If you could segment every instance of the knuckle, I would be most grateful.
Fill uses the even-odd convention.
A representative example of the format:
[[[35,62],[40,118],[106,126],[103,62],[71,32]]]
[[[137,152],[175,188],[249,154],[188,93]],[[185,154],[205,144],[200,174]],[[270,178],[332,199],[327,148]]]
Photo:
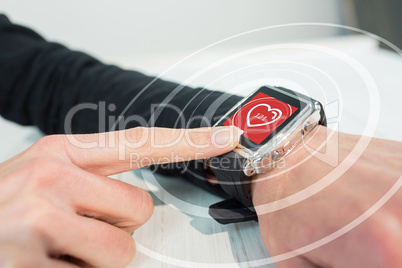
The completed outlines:
[[[153,200],[150,194],[144,190],[139,188],[135,188],[137,189],[134,189],[135,201],[133,201],[138,203],[132,208],[136,211],[132,211],[132,217],[134,229],[140,225],[142,225],[148,221],[151,217],[153,213],[154,208],[153,204]],[[140,211],[137,210],[140,209]]]
[[[131,129],[130,129],[125,132],[127,142],[128,142],[134,145],[134,146],[138,145],[137,146],[144,143],[144,140],[146,143],[149,139],[147,138],[149,134],[149,128],[143,127],[136,127]]]
[[[121,229],[129,233],[133,232],[148,221],[151,217],[153,213],[154,209],[153,200],[150,194],[144,190],[130,185],[126,190],[125,195],[127,199],[127,204],[129,204],[125,213],[122,217],[122,221],[116,225]]]
[[[49,159],[44,158],[40,157],[41,158],[35,158],[30,160],[25,163],[24,169],[27,173],[28,171],[29,177],[26,178],[31,180],[31,182],[39,180],[43,178],[46,173],[50,171],[51,167]]]
[[[127,235],[128,240],[126,244],[127,245],[125,250],[123,252],[124,258],[126,261],[124,262],[124,266],[126,266],[130,264],[133,260],[135,256],[136,252],[136,245],[134,240],[131,235]]]
[[[26,168],[33,173],[36,174],[37,171],[46,170],[47,168],[51,168],[53,163],[53,159],[49,157],[38,157],[36,158],[30,159],[26,164]]]
[[[192,132],[190,133],[190,137],[191,143],[189,144],[194,146],[190,146],[189,145],[190,149],[196,150],[199,149],[196,147],[201,146],[206,146],[210,144],[211,137],[211,133],[209,132]]]
[[[112,242],[114,244],[113,247],[109,247],[108,251],[113,259],[113,262],[110,262],[109,265],[105,265],[105,267],[125,267],[130,264],[133,260],[136,252],[136,247],[135,242],[132,236],[125,232],[121,234],[121,230],[114,230],[119,232],[118,233],[114,233],[114,237],[117,239]]]
[[[35,260],[29,260],[25,258],[20,258],[22,257],[17,255],[19,254],[16,254],[10,258],[16,258],[11,260],[6,261],[5,265],[4,267],[23,268],[33,267],[31,266],[34,264],[43,264]]]
[[[144,210],[144,216],[143,221],[144,223],[148,221],[151,217],[153,215],[154,207],[153,200],[150,194],[144,190],[142,190],[142,203]]]
[[[130,154],[134,153],[139,156],[144,165],[149,164],[149,157],[152,153],[150,134],[151,132],[150,128],[142,127],[137,127],[129,130],[125,132],[124,143],[120,143],[125,147],[126,153]]]
[[[41,236],[39,237],[47,236],[48,230],[51,223],[58,220],[57,210],[52,208],[51,204],[42,199],[36,198],[38,199],[30,200],[30,204],[26,204],[23,210],[25,210],[27,216],[26,225],[26,229],[29,234],[35,236]]]
[[[41,187],[48,183],[50,179],[52,182],[55,178],[53,176],[49,176],[49,174],[58,174],[62,170],[63,166],[60,160],[54,158],[48,157],[38,157],[28,161],[25,165],[25,169],[29,175],[26,179],[28,179],[30,184],[32,185]]]
[[[26,268],[31,267],[47,267],[46,262],[45,254],[41,248],[37,246],[37,243],[23,243],[8,243],[0,246],[0,267]]]
[[[34,153],[38,155],[47,154],[59,149],[62,144],[64,139],[62,135],[48,135],[50,136],[45,136],[41,138],[36,142],[34,144],[31,148],[31,149]]]

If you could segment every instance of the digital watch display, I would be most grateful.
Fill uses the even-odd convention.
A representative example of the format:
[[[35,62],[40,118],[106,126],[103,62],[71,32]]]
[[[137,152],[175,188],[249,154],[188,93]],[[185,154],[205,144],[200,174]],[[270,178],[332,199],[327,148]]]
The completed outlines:
[[[322,106],[318,101],[299,93],[280,87],[264,86],[252,93],[227,112],[214,126],[235,126],[243,130],[239,145],[233,151],[223,155],[209,159],[208,163],[215,174],[222,188],[232,199],[212,205],[209,211],[211,216],[221,223],[239,222],[256,218],[251,199],[250,189],[251,175],[264,173],[274,168],[276,164],[301,142],[303,138],[307,135],[319,124],[326,125],[325,115]]]

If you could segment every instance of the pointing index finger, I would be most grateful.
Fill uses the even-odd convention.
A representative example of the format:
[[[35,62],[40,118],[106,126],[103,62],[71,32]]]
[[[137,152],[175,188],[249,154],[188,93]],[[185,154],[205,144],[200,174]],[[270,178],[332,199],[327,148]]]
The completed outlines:
[[[161,164],[171,162],[177,162],[188,161],[196,159],[203,159],[226,153],[237,146],[242,131],[235,126],[225,127],[186,129],[150,128],[141,127],[120,131],[97,134],[79,135],[70,135],[64,136],[64,150],[69,159],[76,165],[84,169],[97,174],[108,175],[119,173],[153,164]]]

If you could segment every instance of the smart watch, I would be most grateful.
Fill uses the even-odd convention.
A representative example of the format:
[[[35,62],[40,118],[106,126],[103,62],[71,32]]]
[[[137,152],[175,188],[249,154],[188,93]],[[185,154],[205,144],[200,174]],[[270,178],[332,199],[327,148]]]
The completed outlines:
[[[254,209],[250,190],[252,175],[268,172],[272,169],[308,135],[318,124],[326,125],[326,120],[323,108],[320,102],[304,95],[282,87],[272,86],[263,86],[243,99],[216,122],[213,126],[235,126],[243,130],[238,146],[232,151],[223,155],[208,159],[208,164],[217,178],[221,187],[231,198],[210,206],[209,213],[215,220],[223,224],[258,219]]]

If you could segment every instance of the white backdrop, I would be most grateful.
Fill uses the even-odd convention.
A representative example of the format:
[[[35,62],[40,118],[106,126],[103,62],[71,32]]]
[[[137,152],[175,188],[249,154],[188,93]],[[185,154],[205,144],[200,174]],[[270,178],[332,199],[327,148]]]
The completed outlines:
[[[83,50],[105,60],[120,58],[126,55],[136,55],[161,54],[180,51],[192,51],[231,35],[261,27],[285,23],[310,21],[340,23],[342,19],[340,5],[337,0],[305,0],[301,1],[287,0],[255,0],[251,1],[237,0],[198,0],[194,1],[176,0],[150,0],[144,1],[122,0],[73,0],[65,1],[43,0],[0,0],[0,12],[6,13],[14,22],[28,25],[38,31],[47,38],[66,44],[72,48]],[[324,28],[311,31],[296,30],[286,34],[282,31],[274,32],[264,40],[257,40],[249,39],[240,41],[246,43],[275,41],[292,38],[319,37],[339,34],[337,29]]]

